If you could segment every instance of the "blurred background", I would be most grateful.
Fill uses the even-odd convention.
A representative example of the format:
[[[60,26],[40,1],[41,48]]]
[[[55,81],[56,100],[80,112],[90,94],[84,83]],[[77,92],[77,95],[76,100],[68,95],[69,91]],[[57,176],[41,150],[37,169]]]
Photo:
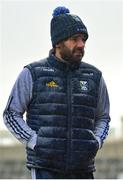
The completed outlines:
[[[0,129],[0,178],[10,178],[8,179],[14,178],[18,179],[21,178],[30,178],[30,174],[26,167],[24,146],[19,143],[8,131],[3,122],[2,114],[4,110],[13,85],[17,77],[22,70],[24,66],[31,62],[47,57],[48,53],[51,48],[50,31],[50,23],[52,16],[53,9],[54,9],[58,6],[65,6],[69,8],[72,14],[80,16],[87,27],[89,34],[89,38],[86,44],[85,54],[83,61],[92,64],[98,68],[103,72],[103,76],[106,82],[109,94],[111,106],[110,114],[111,116],[111,120],[109,134],[102,149],[98,153],[96,161],[97,170],[95,174],[95,178],[123,179],[123,104],[123,30],[123,0],[59,0],[18,0],[1,0],[0,3],[0,74]]]

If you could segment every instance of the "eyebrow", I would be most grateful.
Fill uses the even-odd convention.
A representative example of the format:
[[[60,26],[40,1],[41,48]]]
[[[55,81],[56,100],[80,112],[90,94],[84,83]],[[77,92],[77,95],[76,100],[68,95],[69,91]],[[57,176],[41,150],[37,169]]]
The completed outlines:
[[[77,38],[81,36],[80,34],[76,34],[70,37],[71,38]]]
[[[80,37],[84,40],[86,41],[87,39],[85,34],[84,33],[82,34],[76,34],[70,37],[72,40],[72,38],[76,38]]]

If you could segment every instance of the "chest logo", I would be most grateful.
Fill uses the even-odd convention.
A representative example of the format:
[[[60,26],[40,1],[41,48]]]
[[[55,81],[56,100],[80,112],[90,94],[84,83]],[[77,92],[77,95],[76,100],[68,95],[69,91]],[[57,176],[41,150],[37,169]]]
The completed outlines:
[[[58,84],[54,81],[53,80],[47,83],[46,84],[47,87],[58,87]]]
[[[86,81],[80,81],[80,87],[82,91],[88,91],[88,82]]]
[[[50,72],[54,72],[54,69],[47,67],[41,67],[41,70]]]

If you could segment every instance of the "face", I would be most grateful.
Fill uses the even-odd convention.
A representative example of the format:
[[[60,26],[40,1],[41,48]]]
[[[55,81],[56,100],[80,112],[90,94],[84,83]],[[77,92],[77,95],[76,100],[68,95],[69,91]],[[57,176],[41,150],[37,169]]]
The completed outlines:
[[[82,34],[77,34],[64,41],[59,44],[59,51],[60,49],[59,53],[61,57],[61,58],[70,63],[79,63],[84,55],[85,40],[86,42],[84,35]]]

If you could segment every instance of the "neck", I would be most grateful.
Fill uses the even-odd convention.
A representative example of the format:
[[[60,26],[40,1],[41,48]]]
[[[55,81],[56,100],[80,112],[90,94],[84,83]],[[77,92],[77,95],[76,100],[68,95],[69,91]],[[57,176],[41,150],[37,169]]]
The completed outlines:
[[[53,63],[58,65],[58,63],[60,66],[61,67],[64,69],[66,68],[64,67],[68,67],[72,69],[78,69],[80,64],[80,62],[78,63],[70,63],[61,58],[61,56],[58,56],[60,55],[56,53],[55,49],[51,49],[49,53],[50,56],[54,58],[53,59],[55,58],[56,62],[51,60],[52,63],[55,62]],[[61,61],[61,64],[59,64],[60,63]]]
[[[60,60],[62,60],[61,56],[57,48],[55,50],[55,56]]]
[[[63,62],[67,64],[70,64],[68,62],[61,58],[61,56],[59,52],[58,48],[53,49],[55,48],[51,49],[50,53],[55,55],[56,59],[59,61]]]

